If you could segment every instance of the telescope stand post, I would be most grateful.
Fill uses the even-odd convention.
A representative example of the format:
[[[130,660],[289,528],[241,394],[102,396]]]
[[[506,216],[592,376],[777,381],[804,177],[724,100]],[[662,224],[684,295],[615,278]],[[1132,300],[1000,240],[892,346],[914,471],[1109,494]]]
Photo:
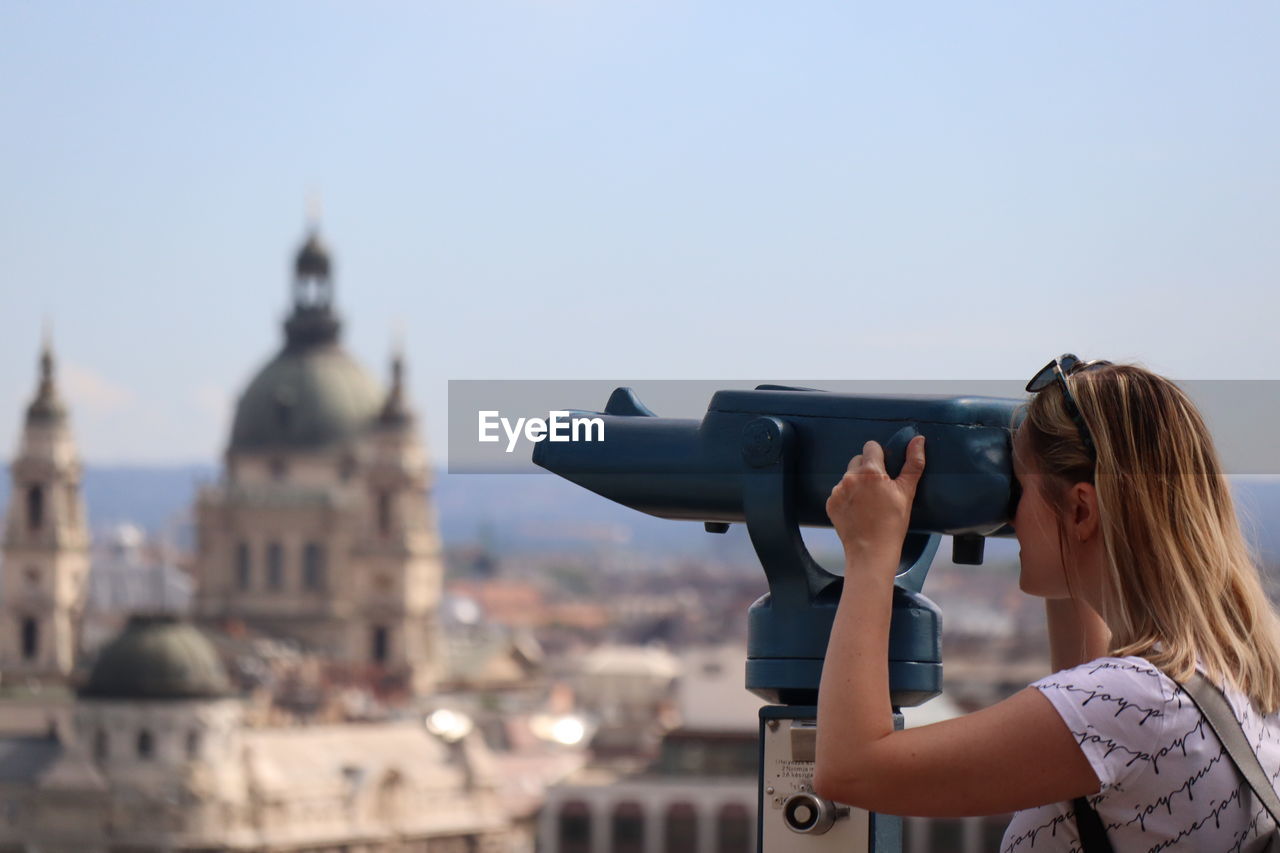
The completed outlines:
[[[810,853],[902,853],[902,817],[878,814],[828,801],[817,796],[813,790],[817,708],[813,706],[770,705],[760,708],[757,843],[757,853],[783,853],[800,850]],[[903,729],[903,716],[896,708],[892,716],[895,730]]]
[[[757,840],[757,853],[902,853],[902,818],[877,814],[824,800],[813,791],[818,686],[829,635],[845,582],[816,563],[805,546],[794,510],[796,439],[794,427],[781,419],[764,415],[748,423],[743,432],[743,507],[749,536],[769,582],[769,593],[753,604],[748,614],[747,688],[774,704],[760,708]],[[904,727],[900,706],[917,704],[941,691],[939,615],[936,607],[918,592],[938,547],[941,536],[910,534],[903,545],[890,630],[890,686],[895,731]],[[885,444],[890,456],[901,457],[915,429],[903,429]]]

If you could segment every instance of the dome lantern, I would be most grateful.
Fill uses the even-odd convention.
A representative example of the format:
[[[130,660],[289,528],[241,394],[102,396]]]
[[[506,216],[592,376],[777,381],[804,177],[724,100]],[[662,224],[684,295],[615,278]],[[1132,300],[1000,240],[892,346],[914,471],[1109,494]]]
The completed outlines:
[[[341,324],[333,308],[332,262],[328,249],[321,240],[316,227],[312,227],[295,260],[292,289],[293,297],[293,310],[285,325],[287,345],[294,348],[302,348],[332,343],[338,339]]]

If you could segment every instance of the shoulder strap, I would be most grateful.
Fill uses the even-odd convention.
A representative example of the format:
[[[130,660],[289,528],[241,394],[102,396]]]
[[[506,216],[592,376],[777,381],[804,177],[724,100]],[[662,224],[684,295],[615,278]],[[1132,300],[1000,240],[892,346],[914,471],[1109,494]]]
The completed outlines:
[[[1252,749],[1237,718],[1220,690],[1198,670],[1189,681],[1182,685],[1208,722],[1223,745],[1232,761],[1244,777],[1257,798],[1262,802],[1275,822],[1280,826],[1280,799]]]
[[[1085,853],[1115,853],[1106,835],[1105,827],[1096,811],[1089,803],[1087,797],[1077,797],[1073,802],[1081,850]]]

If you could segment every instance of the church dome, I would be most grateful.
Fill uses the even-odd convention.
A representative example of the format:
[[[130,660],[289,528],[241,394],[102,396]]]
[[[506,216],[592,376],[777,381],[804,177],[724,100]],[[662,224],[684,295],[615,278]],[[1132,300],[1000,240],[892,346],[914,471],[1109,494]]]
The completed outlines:
[[[80,695],[87,698],[137,700],[190,699],[215,699],[232,695],[232,688],[224,668],[212,643],[193,626],[173,615],[134,615],[122,634],[102,648]]]
[[[317,448],[340,443],[358,434],[376,418],[382,406],[383,394],[375,380],[339,345],[329,344],[323,346],[285,349],[256,375],[240,398],[235,411],[231,441],[231,450],[305,449]]]
[[[285,344],[281,352],[256,375],[238,401],[233,423],[230,451],[241,451],[316,449],[346,442],[372,424],[383,408],[383,393],[377,384],[340,345],[340,320],[334,310],[330,255],[313,228],[297,254],[293,287],[294,309],[284,324]]]

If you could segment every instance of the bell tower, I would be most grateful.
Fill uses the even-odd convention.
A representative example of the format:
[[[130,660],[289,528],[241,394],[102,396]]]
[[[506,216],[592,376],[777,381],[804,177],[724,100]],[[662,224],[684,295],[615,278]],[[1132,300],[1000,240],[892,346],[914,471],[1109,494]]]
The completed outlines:
[[[40,376],[36,395],[28,407],[18,452],[11,466],[12,488],[2,542],[3,572],[0,581],[0,677],[7,681],[30,679],[51,683],[67,679],[75,663],[79,624],[86,594],[89,568],[89,539],[81,490],[81,468],[64,405],[57,391],[53,351],[46,334],[40,359]]]
[[[367,558],[367,570],[361,592],[360,618],[353,626],[352,646],[370,663],[400,676],[414,693],[428,693],[439,678],[440,646],[439,626],[436,619],[442,580],[442,555],[433,502],[430,498],[431,478],[425,446],[418,437],[416,416],[409,404],[404,380],[405,360],[398,346],[391,363],[391,382],[381,410],[368,435],[366,478],[369,500],[359,549]]]

